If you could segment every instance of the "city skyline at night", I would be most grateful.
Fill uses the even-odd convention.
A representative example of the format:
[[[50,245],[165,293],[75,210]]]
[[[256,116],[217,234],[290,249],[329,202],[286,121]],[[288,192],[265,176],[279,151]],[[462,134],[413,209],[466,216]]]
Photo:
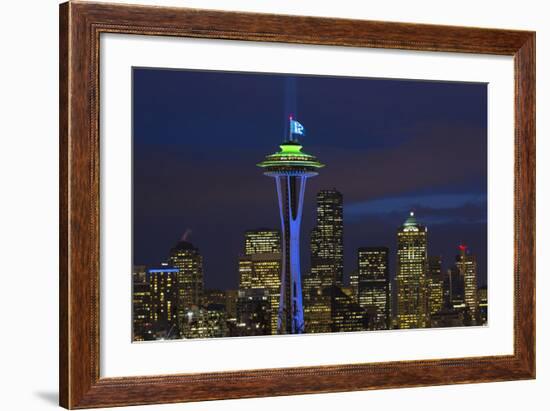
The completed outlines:
[[[133,321],[133,341],[190,338],[211,338],[289,334],[342,332],[486,325],[488,320],[487,288],[479,283],[477,259],[465,244],[460,244],[455,252],[455,264],[450,267],[442,267],[442,255],[428,255],[427,226],[421,225],[412,210],[396,232],[398,272],[393,281],[389,274],[389,247],[362,247],[357,250],[356,268],[350,278],[349,283],[345,283],[327,267],[339,268],[342,264],[342,254],[325,251],[339,249],[344,226],[341,211],[343,205],[342,194],[334,189],[317,192],[317,225],[311,233],[311,259],[320,261],[311,265],[322,269],[309,271],[299,284],[293,284],[304,293],[300,328],[285,327],[281,317],[281,305],[287,303],[282,236],[278,229],[263,228],[248,230],[244,233],[238,269],[239,283],[238,290],[204,289],[203,259],[199,249],[182,238],[170,251],[170,260],[151,267],[139,265],[133,267],[132,281]],[[319,239],[318,230],[330,232],[324,239]]]
[[[286,75],[148,69],[134,67],[133,82],[133,158],[133,252],[135,264],[156,264],[186,231],[193,242],[200,245],[205,258],[205,285],[209,288],[236,288],[239,280],[232,274],[237,262],[241,233],[252,227],[279,227],[278,209],[273,206],[273,188],[255,168],[255,163],[281,141],[287,133],[288,114],[293,113],[307,128],[308,134],[302,140],[311,152],[328,164],[323,174],[308,182],[305,204],[314,204],[316,192],[336,186],[346,197],[346,218],[351,221],[345,234],[345,276],[353,270],[354,248],[392,243],[391,232],[403,214],[412,209],[423,215],[423,221],[430,226],[430,244],[435,253],[445,256],[444,264],[451,264],[453,259],[445,251],[464,241],[477,251],[480,267],[486,267],[487,241],[487,84],[356,78],[295,76],[295,85],[289,87]],[[315,226],[315,207],[305,207],[302,219],[302,237]],[[309,254],[302,246],[302,271],[309,271]],[[395,258],[390,258],[390,272],[395,273]],[[486,270],[480,269],[481,282],[485,282]],[[218,205],[223,198],[223,214]]]
[[[215,72],[134,68],[133,221],[134,306],[141,304],[135,326],[158,338],[193,338],[311,332],[330,332],[484,324],[486,317],[487,208],[487,84],[267,74]],[[153,307],[166,324],[166,310],[177,317],[169,330],[156,331],[150,320]],[[169,293],[153,304],[151,281],[169,287]],[[278,143],[282,151],[269,154]],[[262,173],[274,178],[270,185]]]

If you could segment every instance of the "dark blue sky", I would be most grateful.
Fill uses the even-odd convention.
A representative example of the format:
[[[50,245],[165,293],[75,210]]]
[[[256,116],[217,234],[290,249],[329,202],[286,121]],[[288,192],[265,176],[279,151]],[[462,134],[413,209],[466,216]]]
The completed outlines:
[[[204,255],[205,285],[210,288],[236,288],[238,284],[237,259],[243,248],[244,230],[262,227],[279,228],[275,187],[272,179],[264,176],[256,165],[266,155],[276,151],[285,134],[288,116],[291,112],[305,127],[307,135],[300,139],[306,152],[316,155],[326,165],[317,177],[308,180],[302,227],[302,275],[309,270],[309,233],[315,222],[315,195],[322,188],[337,188],[344,196],[345,269],[347,277],[356,265],[356,249],[362,246],[388,246],[391,251],[391,270],[395,271],[396,231],[411,209],[415,209],[418,220],[428,226],[428,254],[443,256],[445,268],[453,263],[458,244],[465,243],[478,258],[481,283],[486,282],[487,238],[487,87],[485,83],[439,82],[315,76],[303,76],[133,68],[133,170],[134,264],[157,264],[166,260],[169,251],[187,229],[192,231],[188,238]]]

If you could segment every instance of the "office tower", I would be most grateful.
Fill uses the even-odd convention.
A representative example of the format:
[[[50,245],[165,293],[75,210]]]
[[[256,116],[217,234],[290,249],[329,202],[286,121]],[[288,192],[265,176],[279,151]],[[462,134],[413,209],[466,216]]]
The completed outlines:
[[[215,338],[226,337],[228,334],[228,330],[226,322],[225,306],[218,304],[211,304],[206,307],[193,306],[192,308],[186,310],[185,315],[181,322],[181,336],[188,339],[203,338]]]
[[[332,314],[331,295],[326,293],[324,295],[320,287],[313,287],[311,288],[306,288],[306,294],[304,297],[304,308],[305,330],[306,333],[328,333],[332,331]]]
[[[267,335],[271,334],[271,311],[270,307],[269,294],[268,290],[262,289],[247,289],[245,290],[239,290],[237,301],[237,322],[236,327],[232,332],[232,336],[244,336]]]
[[[245,231],[245,255],[249,256],[253,254],[272,253],[280,253],[281,247],[281,238],[279,230],[273,230],[265,228],[261,228],[263,229],[249,230]]]
[[[394,280],[391,279],[391,275],[390,274],[390,279],[388,283],[389,291],[389,313],[388,326],[389,330],[394,328],[395,320],[395,309],[396,311],[395,304],[394,293],[393,291],[395,286],[394,285]]]
[[[316,218],[316,225],[311,232],[310,245],[311,267],[310,272],[304,280],[305,298],[304,296],[305,306],[304,313],[306,325],[306,332],[311,333],[327,332],[332,329],[333,299],[329,294],[330,290],[335,291],[335,287],[339,287],[340,292],[343,286],[343,199],[342,194],[335,190],[322,190],[317,193]]]
[[[227,315],[225,305],[221,304],[209,304],[206,308],[206,312],[207,334],[208,338],[217,338],[224,337],[228,336]]]
[[[454,309],[442,308],[444,309],[430,316],[430,328],[451,327],[460,327],[464,325],[464,311],[459,309]]]
[[[333,285],[343,287],[343,195],[334,189],[332,190],[322,190],[317,195],[317,210],[316,224],[311,233],[311,276],[319,279],[322,287],[329,287]]]
[[[278,328],[278,316],[281,287],[281,240],[279,230],[260,229],[258,230],[249,230],[245,232],[245,243],[244,245],[245,255],[239,258],[239,290],[252,289],[263,289],[267,290],[269,294],[269,298],[271,322],[270,334],[277,334]]]
[[[476,320],[478,311],[478,304],[477,293],[478,289],[477,278],[477,263],[475,255],[470,254],[466,245],[459,245],[459,254],[456,258],[456,266],[464,282],[464,302],[469,323],[468,325],[476,324]]]
[[[488,318],[488,295],[487,286],[478,288],[478,313],[479,325],[483,325],[487,324]]]
[[[461,273],[456,267],[451,267],[443,277],[443,306],[440,312],[432,314],[430,319],[431,323],[431,327],[450,327],[465,326],[464,282]]]
[[[451,267],[448,271],[448,275],[450,303],[449,307],[454,310],[464,310],[465,306],[464,295],[464,282],[463,273],[456,267]]]
[[[179,270],[173,267],[163,266],[156,268],[151,268],[147,270],[147,280],[149,284],[151,313],[152,333],[155,339],[173,339],[179,337],[178,318],[178,290],[177,279]]]
[[[227,329],[226,334],[228,336],[238,336],[236,331],[237,327],[237,310],[238,290],[225,290],[225,300],[226,322]]]
[[[428,292],[428,311],[430,315],[441,311],[443,308],[444,291],[443,287],[442,264],[442,260],[441,256],[429,256],[428,259],[427,278]]]
[[[304,311],[305,331],[307,333],[327,333],[332,331],[331,324],[331,298],[329,294],[325,293],[323,295],[323,289],[321,286],[321,280],[318,276],[314,276],[310,273],[303,278]]]
[[[317,161],[315,157],[302,152],[302,147],[294,137],[292,131],[292,125],[298,123],[291,120],[291,131],[288,139],[280,145],[281,151],[267,156],[258,166],[264,169],[264,174],[274,178],[276,185],[280,212],[282,239],[282,262],[280,300],[278,318],[278,334],[295,334],[304,332],[304,324],[300,267],[300,226],[302,215],[306,182],[307,178],[317,175],[317,170],[324,165]]]
[[[451,298],[451,274],[449,269],[444,272],[442,276],[443,298],[443,309],[448,309],[452,307]]]
[[[133,267],[132,274],[133,282],[136,283],[143,283],[147,282],[147,267],[144,265],[134,265]]]
[[[217,305],[225,305],[225,301],[226,297],[225,295],[225,291],[217,289],[209,289],[203,291],[203,295],[202,304],[205,307],[212,304]]]
[[[239,256],[238,264],[239,280],[239,289],[242,290],[251,288],[251,280],[252,276],[253,264],[250,256]]]
[[[203,261],[198,249],[190,243],[186,241],[180,241],[171,249],[169,259],[170,265],[178,269],[177,283],[178,287],[178,301],[179,319],[182,321],[187,312],[195,306],[200,306],[202,302],[203,286]]]
[[[331,316],[331,332],[338,332],[363,331],[368,329],[369,321],[369,316],[367,311],[361,307],[348,295],[344,293],[340,287],[336,286],[330,286],[332,287],[323,288],[323,295],[330,298]]]
[[[359,279],[358,270],[354,270],[350,275],[350,287],[352,290],[353,295],[353,299],[358,302],[358,295]]]
[[[227,318],[229,320],[236,319],[237,313],[237,307],[236,309],[238,294],[238,290],[225,290],[225,303]]]
[[[151,298],[149,284],[147,281],[147,271],[145,266],[134,266],[132,274],[132,341],[142,341],[154,339],[152,333],[151,311],[150,296]]]
[[[271,324],[271,329],[270,334],[277,334],[278,328],[278,320],[279,304],[281,284],[281,257],[280,253],[264,253],[260,254],[254,254],[250,256],[253,268],[251,279],[251,289],[264,289],[268,291],[270,308]]]
[[[303,295],[304,301],[311,296],[318,294],[321,290],[321,281],[319,277],[313,275],[309,271],[303,278]]]
[[[240,268],[246,267],[247,270],[250,269],[250,274],[249,289],[259,289],[266,290],[268,294],[269,308],[271,321],[270,334],[277,334],[278,330],[278,316],[280,299],[281,283],[281,253],[260,253],[241,258],[240,263]],[[244,290],[247,288],[241,287],[240,290]]]
[[[181,338],[191,339],[198,338],[204,338],[206,335],[206,331],[205,314],[203,309],[196,305],[191,307],[179,310],[179,316],[178,320],[180,329]]]
[[[428,322],[426,277],[427,265],[427,228],[416,221],[413,211],[410,215],[398,231],[397,236],[397,274],[396,281],[397,303],[397,328],[403,329],[410,328],[425,328]]]
[[[388,329],[390,324],[390,304],[389,251],[387,247],[364,247],[358,249],[358,305],[369,313],[369,329],[373,330]]]
[[[228,329],[226,321],[226,317],[225,306],[220,304],[210,304],[205,307],[194,306],[186,311],[185,315],[181,323],[181,334],[182,338],[192,339],[199,338],[218,338],[228,336]]]

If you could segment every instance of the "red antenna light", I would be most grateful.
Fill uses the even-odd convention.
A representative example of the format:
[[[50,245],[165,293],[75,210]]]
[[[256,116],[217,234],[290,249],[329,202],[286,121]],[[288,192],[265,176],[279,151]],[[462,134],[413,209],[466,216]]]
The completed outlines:
[[[460,250],[464,252],[467,250],[467,246],[463,244],[460,244],[459,247]]]

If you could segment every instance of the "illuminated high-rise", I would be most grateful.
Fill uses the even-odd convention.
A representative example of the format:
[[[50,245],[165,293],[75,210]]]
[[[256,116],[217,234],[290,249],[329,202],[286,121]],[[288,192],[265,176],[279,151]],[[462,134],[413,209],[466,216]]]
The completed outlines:
[[[253,254],[270,253],[280,253],[281,247],[281,237],[279,231],[265,228],[262,229],[250,230],[245,231],[245,255],[249,256]]]
[[[303,127],[291,118],[289,138],[280,145],[280,151],[267,156],[258,166],[264,169],[264,174],[274,178],[276,185],[280,212],[282,240],[282,261],[280,299],[278,318],[278,334],[296,334],[304,332],[304,323],[300,266],[300,229],[303,207],[306,182],[307,178],[317,175],[317,170],[324,166],[313,156],[302,152],[302,145],[293,137],[294,125],[298,134],[303,134]]]
[[[396,278],[397,308],[396,327],[402,329],[411,328],[423,328],[427,326],[428,320],[427,289],[426,285],[427,257],[427,228],[417,222],[413,211],[397,232],[397,274]]]
[[[270,334],[277,334],[278,330],[278,318],[281,283],[281,253],[261,253],[259,254],[252,254],[249,258],[252,264],[251,285],[251,289],[265,289],[268,293],[269,306],[271,319],[271,323]]]
[[[358,270],[354,270],[350,275],[350,287],[352,290],[353,295],[353,299],[357,301],[358,299],[359,279],[359,277]]]
[[[239,258],[239,290],[254,289],[265,289],[268,293],[269,306],[271,322],[270,333],[277,334],[278,328],[278,319],[279,303],[281,287],[281,240],[279,230],[260,229],[258,230],[249,230],[245,232],[245,254]]]
[[[332,331],[332,311],[331,296],[327,293],[323,293],[323,289],[321,285],[321,280],[318,276],[314,276],[309,273],[303,278],[304,311],[305,333],[327,333]]]
[[[238,263],[239,281],[239,289],[242,290],[251,288],[251,281],[253,268],[253,264],[250,256],[243,255],[239,257]]]
[[[304,308],[305,330],[306,333],[327,333],[332,332],[332,299],[331,295],[327,293],[323,293],[323,289],[319,287],[308,287],[306,295],[304,297]]]
[[[477,264],[476,256],[469,253],[466,245],[459,245],[459,254],[456,258],[456,267],[460,273],[464,283],[464,303],[471,324],[474,324],[478,315],[478,303]]]
[[[197,338],[216,338],[228,336],[225,307],[219,304],[210,304],[206,307],[202,307],[194,306],[186,311],[186,315],[181,322],[181,334],[182,338],[192,339]]]
[[[339,286],[332,286],[323,289],[323,294],[330,298],[331,308],[331,332],[338,332],[363,331],[368,329],[368,322],[369,316],[368,312],[357,304],[350,295],[345,294]]]
[[[237,313],[236,307],[238,295],[238,290],[225,290],[225,304],[227,316],[227,319],[230,320],[236,319],[236,311]]]
[[[428,311],[430,315],[439,312],[443,309],[444,294],[442,270],[442,260],[441,256],[429,256],[428,259],[427,275],[428,297]]]
[[[267,335],[271,334],[271,323],[272,325],[269,293],[267,289],[253,289],[239,290],[237,300],[237,323],[233,333],[234,336],[244,336]]]
[[[464,280],[463,275],[456,266],[447,270],[447,275],[445,279],[444,286],[444,295],[448,295],[448,302],[447,307],[453,310],[457,311],[464,311],[465,307],[464,296]]]
[[[178,302],[179,318],[181,322],[188,311],[194,307],[198,307],[202,304],[203,284],[203,260],[199,250],[190,243],[186,241],[179,241],[174,248],[171,249],[169,259],[170,265],[178,269],[177,279],[178,291]]]
[[[369,313],[369,329],[373,330],[388,329],[390,325],[390,302],[389,251],[387,247],[365,247],[358,250],[358,305]]]
[[[134,265],[133,267],[132,274],[133,282],[136,283],[143,283],[147,282],[147,267],[144,265]]]
[[[479,324],[482,325],[486,324],[488,319],[488,296],[487,287],[480,287],[478,290],[478,310]]]
[[[218,289],[206,289],[203,291],[202,306],[206,307],[206,306],[210,305],[225,305],[225,291]]]
[[[306,332],[311,333],[329,332],[333,327],[335,310],[330,292],[336,292],[337,287],[340,291],[343,286],[343,198],[341,193],[334,190],[322,190],[317,193],[316,200],[316,226],[311,230],[310,245],[310,254],[311,268],[308,274],[304,279],[305,303],[304,313],[306,324]]]
[[[163,266],[156,268],[151,268],[147,270],[147,281],[149,285],[150,301],[150,311],[152,327],[152,333],[155,339],[173,339],[179,337],[178,312],[177,278],[179,270],[173,267]]]
[[[141,341],[154,339],[152,333],[151,310],[151,297],[149,284],[147,280],[147,271],[145,266],[141,265],[133,266],[132,277],[132,336],[133,341]]]
[[[311,233],[310,248],[311,246],[311,276],[318,279],[322,288],[334,286],[343,287],[343,268],[344,264],[343,247],[343,197],[341,193],[334,189],[331,190],[321,190],[317,195],[317,210],[316,224]]]

